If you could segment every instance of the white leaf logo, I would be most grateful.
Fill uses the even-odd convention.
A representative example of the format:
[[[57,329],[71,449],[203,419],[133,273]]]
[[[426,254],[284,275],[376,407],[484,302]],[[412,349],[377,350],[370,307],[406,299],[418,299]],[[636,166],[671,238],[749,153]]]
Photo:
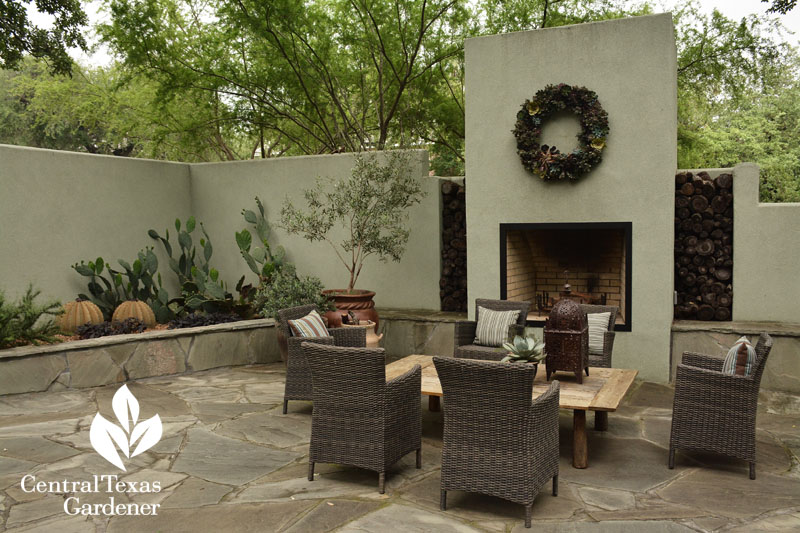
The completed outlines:
[[[158,413],[146,421],[138,422],[139,410],[138,401],[124,384],[115,394],[112,400],[112,409],[120,424],[119,426],[107,420],[98,413],[93,420],[90,429],[90,442],[97,452],[110,463],[126,472],[126,469],[117,448],[123,453],[126,458],[134,457],[144,452],[156,444],[162,436],[162,424]],[[130,448],[139,441],[132,454]]]

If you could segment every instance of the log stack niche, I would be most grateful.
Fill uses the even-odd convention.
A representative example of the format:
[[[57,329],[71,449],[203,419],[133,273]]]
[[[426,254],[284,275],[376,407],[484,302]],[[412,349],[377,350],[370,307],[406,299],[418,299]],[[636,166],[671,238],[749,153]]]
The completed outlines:
[[[442,311],[467,312],[467,265],[465,180],[457,178],[443,180],[441,185],[442,205],[441,225],[442,229],[441,242],[441,258],[440,299]]]
[[[707,172],[692,173],[687,171],[676,174],[675,209],[675,241],[674,246],[676,303],[674,313],[676,319],[711,321],[730,321],[733,299],[733,203],[732,174],[723,173],[712,179]]]

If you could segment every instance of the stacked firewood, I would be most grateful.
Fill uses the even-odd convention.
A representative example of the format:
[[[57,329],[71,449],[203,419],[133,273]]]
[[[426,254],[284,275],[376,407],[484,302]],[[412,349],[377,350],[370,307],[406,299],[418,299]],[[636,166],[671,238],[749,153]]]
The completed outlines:
[[[732,283],[733,261],[733,206],[732,175],[724,172],[712,180],[707,172],[700,172],[694,175],[689,171],[676,174],[675,211],[675,237],[674,248],[675,270],[675,286],[677,293],[677,303],[674,314],[675,318],[695,320],[730,320],[733,294]]]
[[[440,293],[441,309],[445,311],[454,311],[463,312],[467,311],[467,271],[465,186],[452,181],[444,181],[441,186],[442,200],[442,232]]]

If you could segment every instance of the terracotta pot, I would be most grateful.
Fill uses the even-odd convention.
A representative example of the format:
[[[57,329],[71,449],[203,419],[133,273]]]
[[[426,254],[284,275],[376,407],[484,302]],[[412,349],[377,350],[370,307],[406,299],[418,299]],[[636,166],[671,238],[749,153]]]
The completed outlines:
[[[342,324],[341,328],[342,327],[359,328],[367,328],[366,335],[366,347],[371,348],[378,348],[381,340],[384,335],[377,335],[374,330],[375,325],[371,320],[367,320],[358,325]]]
[[[328,296],[334,303],[336,310],[327,312],[324,316],[328,319],[329,327],[333,328],[342,326],[342,314],[346,315],[351,310],[359,320],[368,320],[374,322],[374,333],[378,331],[379,317],[374,305],[373,298],[376,292],[365,290],[354,290],[350,293],[342,289],[332,289],[323,291],[324,295]]]

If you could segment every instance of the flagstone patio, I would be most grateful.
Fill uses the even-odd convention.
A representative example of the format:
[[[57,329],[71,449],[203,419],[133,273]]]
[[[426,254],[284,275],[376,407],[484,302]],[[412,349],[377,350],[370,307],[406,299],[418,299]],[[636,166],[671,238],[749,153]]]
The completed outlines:
[[[164,426],[161,442],[143,454],[125,461],[127,472],[121,472],[92,450],[88,429],[96,412],[115,421],[110,402],[118,386],[0,397],[0,531],[122,532],[137,531],[187,531],[382,532],[392,530],[428,532],[523,531],[523,507],[478,494],[449,493],[447,513],[438,511],[442,415],[423,408],[423,469],[414,469],[414,454],[409,454],[388,473],[386,495],[378,494],[376,473],[332,465],[318,465],[315,482],[306,481],[311,403],[290,401],[289,415],[281,415],[284,371],[280,364],[210,370],[189,375],[153,378],[128,384],[141,406],[140,420],[159,414]],[[775,395],[763,398],[758,421],[758,478],[749,481],[746,463],[715,456],[679,453],[675,470],[666,468],[672,395],[669,386],[637,381],[619,411],[610,415],[608,433],[589,432],[590,468],[581,471],[571,467],[572,414],[562,412],[560,489],[558,498],[543,490],[533,506],[534,528],[540,531],[678,532],[683,531],[800,531],[800,411],[797,398]],[[119,503],[160,503],[157,516],[81,517],[64,514],[64,502],[71,494],[23,492],[20,479],[30,473],[39,481],[88,480],[95,475],[117,474],[125,481],[161,482],[158,493],[74,494],[84,503],[105,503],[111,495]]]

